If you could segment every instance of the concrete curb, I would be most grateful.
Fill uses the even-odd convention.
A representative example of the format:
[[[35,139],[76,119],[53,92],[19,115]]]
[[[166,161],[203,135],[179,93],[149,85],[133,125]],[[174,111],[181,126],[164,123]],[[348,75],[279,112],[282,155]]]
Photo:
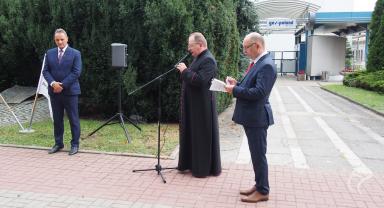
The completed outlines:
[[[79,150],[79,153],[96,154],[108,155],[117,156],[137,157],[146,158],[158,158],[154,155],[140,154],[131,153],[113,152],[107,152],[88,150]],[[50,148],[45,147],[33,146],[18,145],[8,144],[0,144],[0,147],[20,148],[23,149],[33,149],[37,150],[48,151]],[[159,158],[163,159],[170,160],[175,160],[175,157],[171,156],[162,156]],[[68,152],[68,150],[63,150],[64,152]]]
[[[384,117],[384,113],[373,109],[364,105],[353,100],[347,97],[334,92],[327,89],[323,88],[323,85],[321,85],[320,89],[321,89],[337,96],[345,99],[349,101],[366,109],[380,116]]]

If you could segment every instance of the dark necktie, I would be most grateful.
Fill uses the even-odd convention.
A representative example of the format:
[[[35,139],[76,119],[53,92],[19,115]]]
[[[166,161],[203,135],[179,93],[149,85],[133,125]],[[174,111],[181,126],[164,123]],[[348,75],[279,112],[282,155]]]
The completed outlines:
[[[61,48],[59,51],[58,58],[60,64],[63,56],[64,51],[62,49]]]
[[[251,62],[246,71],[244,74],[244,76],[248,73],[253,66],[254,64],[254,62]]]

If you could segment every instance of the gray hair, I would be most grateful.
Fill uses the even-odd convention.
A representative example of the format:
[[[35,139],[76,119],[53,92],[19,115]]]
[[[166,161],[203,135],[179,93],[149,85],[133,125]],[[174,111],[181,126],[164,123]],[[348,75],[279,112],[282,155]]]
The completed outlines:
[[[249,39],[252,43],[254,43],[259,42],[264,49],[265,47],[265,42],[263,36],[256,32],[252,32],[248,34],[248,36],[247,34],[245,38]]]
[[[200,43],[204,46],[207,47],[207,42],[205,38],[202,33],[198,32],[194,32],[190,34],[190,37],[193,37],[193,40],[198,43]]]
[[[55,30],[54,35],[58,34],[56,33],[61,33],[65,34],[66,37],[68,37],[68,36],[65,30],[61,28],[59,28]]]

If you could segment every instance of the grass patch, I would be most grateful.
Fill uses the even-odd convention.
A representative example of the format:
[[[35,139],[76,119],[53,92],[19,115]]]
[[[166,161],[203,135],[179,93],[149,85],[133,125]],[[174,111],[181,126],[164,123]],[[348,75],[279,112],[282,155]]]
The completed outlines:
[[[80,149],[87,150],[91,150],[109,152],[118,152],[144,154],[157,155],[157,124],[140,124],[141,132],[132,125],[126,124],[130,137],[131,135],[132,142],[128,143],[123,130],[119,123],[105,126],[90,137],[84,139],[80,139]],[[17,125],[6,126],[0,127],[0,144],[8,144],[45,147],[52,147],[54,143],[53,132],[53,124],[51,120],[47,120],[45,121],[33,123],[32,127],[35,131],[34,133],[26,134],[19,133],[19,126]],[[161,155],[166,156],[170,155],[178,144],[179,132],[178,124],[161,124]],[[81,119],[81,138],[83,138],[98,127],[103,124],[104,121],[87,120]],[[66,118],[65,124],[64,141],[65,149],[69,149],[71,136],[69,123]]]
[[[376,92],[370,91],[364,89],[352,87],[348,87],[343,85],[327,85],[321,87],[335,93],[341,95],[350,99],[365,106],[373,109],[380,112],[384,113],[384,95]]]

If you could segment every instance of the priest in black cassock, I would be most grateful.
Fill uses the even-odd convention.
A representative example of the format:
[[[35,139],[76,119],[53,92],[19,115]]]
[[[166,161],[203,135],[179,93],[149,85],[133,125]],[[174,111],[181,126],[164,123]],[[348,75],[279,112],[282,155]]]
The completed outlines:
[[[190,35],[188,41],[188,50],[195,59],[188,68],[183,62],[176,66],[181,75],[182,83],[182,88],[180,102],[180,144],[178,170],[182,171],[186,170],[190,170],[195,177],[205,177],[211,175],[218,176],[221,172],[221,164],[219,142],[218,120],[216,108],[215,94],[209,90],[211,81],[217,73],[217,65],[215,59],[207,47],[207,42],[205,38],[201,33],[195,32]]]

